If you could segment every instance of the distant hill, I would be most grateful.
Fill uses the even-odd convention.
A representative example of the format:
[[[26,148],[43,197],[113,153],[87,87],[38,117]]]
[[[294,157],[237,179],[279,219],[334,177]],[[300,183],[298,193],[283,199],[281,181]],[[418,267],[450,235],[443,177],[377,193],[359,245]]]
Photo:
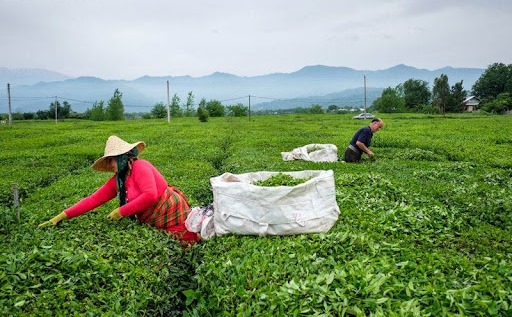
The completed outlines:
[[[59,73],[42,69],[38,69],[22,68],[11,69],[0,67],[0,83],[4,84],[4,88],[8,82],[11,86],[26,85],[32,85],[41,82],[52,82],[65,80],[71,78],[71,77]]]
[[[348,89],[341,92],[332,93],[320,96],[312,96],[300,98],[284,99],[278,99],[259,103],[250,109],[255,111],[264,110],[291,109],[298,107],[308,108],[312,105],[319,105],[326,109],[331,105],[335,105],[339,107],[345,107],[347,106],[359,108],[364,108],[365,104],[365,96],[364,87],[359,87],[361,88]],[[381,96],[383,88],[367,88],[366,93],[366,106],[370,107],[375,99]]]
[[[67,100],[75,111],[82,112],[92,107],[93,102],[103,100],[106,104],[117,88],[121,91],[126,112],[147,112],[158,102],[167,103],[167,81],[169,81],[171,98],[175,93],[185,102],[188,92],[193,91],[196,104],[203,98],[220,100],[226,105],[241,103],[247,105],[251,94],[251,107],[268,109],[299,106],[310,107],[309,102],[324,105],[336,104],[360,106],[364,104],[364,76],[366,76],[368,106],[377,97],[384,88],[397,86],[410,78],[424,80],[431,85],[436,77],[444,73],[448,76],[450,86],[463,79],[463,87],[470,92],[472,86],[483,73],[485,69],[471,68],[457,68],[447,67],[435,70],[418,69],[410,66],[398,65],[387,69],[374,71],[356,70],[351,68],[318,65],[307,66],[293,73],[278,73],[249,77],[242,77],[231,74],[217,72],[204,77],[178,76],[157,77],[145,76],[132,80],[105,80],[94,77],[82,77],[74,78],[53,72],[40,70],[25,70],[21,72],[0,67],[0,79],[5,83],[11,83],[12,111],[29,112],[48,109],[57,95],[59,101]],[[0,92],[0,105],[5,104],[5,94]],[[285,103],[282,99],[291,99]],[[5,112],[1,105],[0,112]]]

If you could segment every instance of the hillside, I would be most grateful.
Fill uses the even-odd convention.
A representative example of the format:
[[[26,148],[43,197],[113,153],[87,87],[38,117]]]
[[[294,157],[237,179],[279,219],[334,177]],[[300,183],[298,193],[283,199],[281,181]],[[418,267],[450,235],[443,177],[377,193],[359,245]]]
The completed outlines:
[[[56,72],[42,69],[25,68],[21,68],[9,69],[4,67],[0,67],[0,83],[9,83],[13,86],[26,85],[32,85],[41,82],[49,82],[66,80],[72,77]]]
[[[108,101],[117,87],[121,91],[127,112],[149,111],[158,102],[167,102],[167,81],[170,81],[170,96],[177,94],[183,102],[191,90],[197,104],[202,98],[219,100],[226,104],[242,102],[247,105],[251,94],[251,106],[265,102],[264,107],[268,109],[275,105],[267,103],[276,99],[299,99],[322,100],[332,98],[332,94],[348,95],[347,90],[362,89],[364,85],[364,76],[366,76],[367,91],[380,91],[385,88],[395,86],[411,78],[423,80],[431,83],[443,73],[448,76],[450,85],[463,79],[464,89],[469,90],[485,70],[474,68],[457,68],[447,67],[435,70],[418,69],[410,66],[400,65],[378,71],[358,70],[345,67],[317,66],[307,66],[293,73],[276,73],[251,77],[242,77],[231,74],[217,72],[204,77],[178,76],[153,77],[145,76],[132,80],[105,80],[94,77],[82,77],[49,81],[43,81],[46,76],[34,71],[32,79],[33,84],[11,84],[12,111],[27,112],[34,112],[41,109],[46,110],[57,95],[59,100],[67,100],[75,111],[82,112],[91,107],[95,101]],[[364,101],[364,94],[360,92],[359,96],[352,96],[348,99],[340,100],[338,105],[362,105]],[[7,82],[11,81],[10,75],[6,74],[5,68],[0,68],[0,78]],[[1,93],[0,99],[3,104],[6,100],[5,94]],[[303,106],[290,100],[287,104]],[[369,104],[374,99],[368,99]]]

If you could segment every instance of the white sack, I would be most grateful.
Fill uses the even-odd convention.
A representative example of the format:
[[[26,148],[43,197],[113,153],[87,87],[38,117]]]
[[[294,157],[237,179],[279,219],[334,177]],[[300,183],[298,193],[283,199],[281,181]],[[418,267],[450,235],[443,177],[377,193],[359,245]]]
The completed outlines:
[[[200,232],[202,227],[202,223],[204,219],[204,216],[203,216],[201,207],[192,207],[190,213],[189,213],[185,222],[185,226],[188,231],[196,233]]]
[[[203,220],[202,225],[201,231],[200,233],[201,239],[208,239],[214,236],[215,234],[215,230],[214,226],[213,215],[209,215]]]
[[[214,213],[212,204],[205,206],[198,206],[192,207],[190,213],[189,213],[185,222],[185,225],[188,231],[192,232],[199,233],[202,239],[208,239],[215,235],[213,217],[213,213]]]
[[[332,170],[325,171],[319,170],[309,170],[294,172],[282,172],[297,178],[312,178],[307,181],[296,186],[282,186],[268,187],[252,185],[254,182],[267,179],[279,172],[258,172],[235,175],[230,173],[226,173],[210,179],[213,191],[214,221],[215,234],[220,235],[231,233],[246,235],[287,235],[308,233],[327,232],[335,223],[340,212],[335,195],[334,175]]]
[[[301,160],[317,162],[334,162],[338,161],[338,150],[335,144],[309,144],[295,149],[290,152],[281,152],[282,157],[284,161],[291,160]]]

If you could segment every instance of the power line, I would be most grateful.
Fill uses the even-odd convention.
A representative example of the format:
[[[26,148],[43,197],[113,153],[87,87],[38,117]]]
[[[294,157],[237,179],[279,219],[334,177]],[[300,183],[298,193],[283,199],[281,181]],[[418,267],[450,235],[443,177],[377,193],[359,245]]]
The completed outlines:
[[[220,102],[224,102],[229,101],[243,99],[248,98],[248,96],[242,96],[244,97],[239,97],[230,99],[220,100]]]
[[[289,99],[263,96],[258,96],[250,95],[250,97],[272,101],[270,102],[257,103],[253,106],[259,107],[276,106],[271,103],[280,101],[289,105],[293,103],[302,103],[326,105],[327,104],[336,104],[341,102],[346,103],[362,103],[364,99],[360,97],[341,97],[333,99],[327,99],[293,98],[287,98]],[[94,105],[99,101],[89,101],[60,96],[22,96],[20,97],[11,97],[12,100],[45,100],[54,98],[57,100],[69,101]],[[249,95],[220,100],[221,103],[238,100],[248,99]],[[129,108],[144,108],[149,109],[153,106],[147,105],[141,105],[123,104],[124,107]],[[193,103],[192,107],[198,107],[199,103]],[[8,99],[0,96],[0,99]]]
[[[266,97],[252,96],[251,94],[251,97],[263,99],[276,100],[285,100],[287,99],[278,98]]]
[[[38,100],[43,99],[49,99],[54,98],[54,96],[44,97],[31,96],[15,97],[14,96],[10,98],[13,100],[17,100],[32,99],[36,99],[34,100],[40,99]]]
[[[94,104],[94,102],[88,101],[78,100],[70,98],[62,97],[58,97],[57,95],[57,98],[62,99],[65,101],[71,101],[83,103]]]

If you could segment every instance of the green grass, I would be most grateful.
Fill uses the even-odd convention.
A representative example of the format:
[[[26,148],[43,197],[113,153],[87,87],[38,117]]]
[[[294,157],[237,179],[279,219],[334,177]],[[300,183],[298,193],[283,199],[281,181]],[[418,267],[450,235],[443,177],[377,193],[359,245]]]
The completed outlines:
[[[467,115],[437,116],[402,114],[382,116],[386,126],[374,136],[372,147],[376,160],[364,158],[361,164],[283,161],[280,153],[311,143],[330,143],[338,146],[340,156],[355,131],[367,122],[353,120],[347,115],[291,115],[244,118],[212,118],[205,124],[194,118],[174,118],[169,126],[164,120],[149,120],[101,123],[84,121],[48,122],[15,122],[12,126],[0,125],[0,213],[0,314],[5,315],[67,315],[311,316],[512,316],[512,204],[510,199],[512,191],[512,117]],[[37,224],[48,219],[95,190],[110,175],[91,171],[90,164],[102,154],[106,139],[113,133],[130,142],[145,140],[147,148],[141,156],[151,161],[171,183],[184,191],[193,205],[211,204],[213,198],[209,179],[225,172],[240,173],[259,171],[295,171],[311,169],[332,169],[335,175],[336,195],[341,214],[336,224],[328,233],[281,237],[225,236],[213,238],[185,251],[163,232],[125,219],[115,224],[105,219],[115,202],[46,230],[37,229]],[[20,220],[16,219],[12,204],[12,183],[19,184],[21,197]]]

